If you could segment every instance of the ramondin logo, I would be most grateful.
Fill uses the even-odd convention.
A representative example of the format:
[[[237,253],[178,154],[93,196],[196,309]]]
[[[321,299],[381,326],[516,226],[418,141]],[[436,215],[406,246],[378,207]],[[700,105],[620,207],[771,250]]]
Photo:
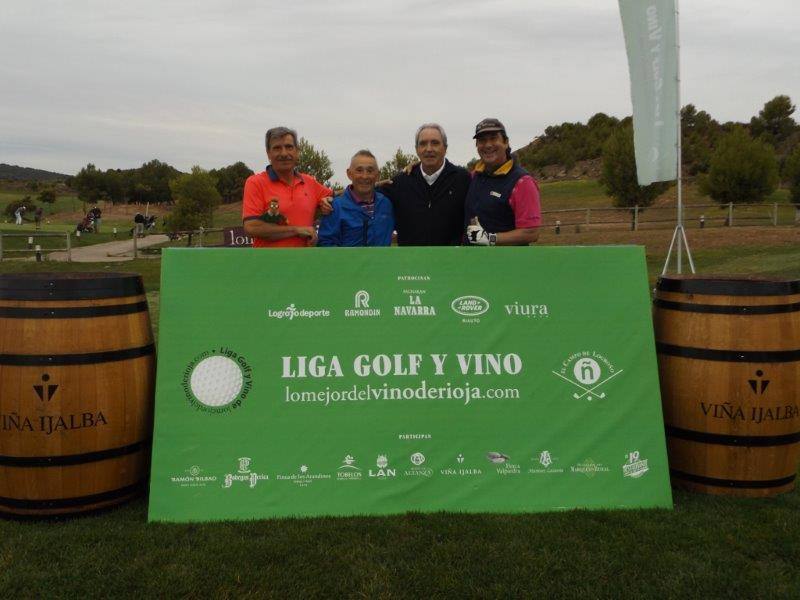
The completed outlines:
[[[293,302],[290,305],[283,309],[275,310],[267,308],[267,316],[270,318],[283,319],[290,320],[304,318],[325,318],[330,316],[330,311],[327,309],[316,309],[312,310],[306,309],[298,309]]]
[[[369,307],[370,295],[366,290],[360,290],[355,294],[354,303],[355,308],[351,309],[345,309],[344,313],[346,317],[375,317],[380,316],[381,313],[380,309],[372,309]]]
[[[244,357],[229,348],[223,346],[203,352],[194,358],[184,369],[182,377],[182,385],[187,401],[198,410],[213,413],[224,413],[239,407],[252,389],[252,368]]]
[[[606,398],[606,392],[601,389],[610,381],[624,371],[621,369],[617,369],[608,358],[595,351],[581,351],[572,354],[563,361],[559,370],[551,373],[579,389],[572,394],[574,399],[579,400],[584,398],[589,401]]]
[[[457,314],[468,317],[473,317],[481,315],[485,313],[489,310],[490,305],[488,301],[481,297],[473,295],[468,295],[455,298],[451,303],[451,309]]]

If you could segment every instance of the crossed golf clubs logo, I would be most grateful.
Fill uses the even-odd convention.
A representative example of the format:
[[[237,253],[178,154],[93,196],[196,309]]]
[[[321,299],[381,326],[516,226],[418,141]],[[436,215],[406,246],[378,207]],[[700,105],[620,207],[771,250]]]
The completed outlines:
[[[596,393],[596,390],[624,371],[621,369],[612,374],[601,381],[597,381],[601,375],[601,370],[599,364],[594,360],[590,358],[583,358],[576,361],[573,371],[577,381],[569,378],[556,371],[552,371],[552,373],[583,391],[583,393],[573,392],[573,398],[579,400],[585,397],[590,401],[597,399],[604,399],[606,396],[605,392]]]

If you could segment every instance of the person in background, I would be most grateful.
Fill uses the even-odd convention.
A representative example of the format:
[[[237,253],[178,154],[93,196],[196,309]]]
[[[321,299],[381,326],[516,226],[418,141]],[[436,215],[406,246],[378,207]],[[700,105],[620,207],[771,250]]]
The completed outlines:
[[[93,221],[94,229],[95,234],[100,232],[100,230],[102,212],[96,204],[89,212]]]
[[[395,224],[391,202],[388,198],[374,189],[379,175],[378,163],[374,155],[368,150],[360,150],[352,158],[346,174],[352,183],[344,190],[343,194],[335,198],[332,203],[332,212],[321,219],[318,235],[318,246],[390,246]]]
[[[14,213],[15,221],[15,225],[23,225],[23,216],[27,209],[24,205],[17,208]]]
[[[318,182],[311,176],[297,171],[299,156],[297,131],[284,127],[276,127],[267,131],[265,137],[266,150],[269,163],[264,171],[250,176],[245,183],[243,198],[242,218],[245,234],[253,238],[253,247],[302,247],[316,244],[315,216],[318,206],[324,213],[330,213],[331,190]],[[274,215],[274,201],[277,201],[278,214]],[[270,204],[273,208],[270,214]]]
[[[43,214],[43,210],[41,206],[40,206],[35,209],[34,214],[34,219],[35,229],[37,230],[41,229],[41,225]]]
[[[477,124],[474,137],[480,158],[474,170],[472,179],[465,201],[465,215],[466,243],[473,245],[528,245],[538,240],[538,229],[541,223],[540,195],[537,183],[517,162],[512,156],[508,137],[504,126],[498,119],[486,118]]]
[[[137,237],[143,237],[144,235],[145,219],[144,215],[139,212],[138,211],[134,217],[134,227],[133,234]]]

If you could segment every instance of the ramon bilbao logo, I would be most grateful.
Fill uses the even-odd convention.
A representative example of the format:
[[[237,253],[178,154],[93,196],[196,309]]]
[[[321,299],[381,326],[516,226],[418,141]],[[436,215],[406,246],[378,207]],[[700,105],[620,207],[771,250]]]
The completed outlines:
[[[584,399],[588,401],[601,400],[607,397],[607,384],[623,372],[623,369],[617,369],[608,358],[596,351],[581,351],[572,354],[561,362],[560,370],[552,370],[553,374],[573,387],[572,397],[576,400]]]

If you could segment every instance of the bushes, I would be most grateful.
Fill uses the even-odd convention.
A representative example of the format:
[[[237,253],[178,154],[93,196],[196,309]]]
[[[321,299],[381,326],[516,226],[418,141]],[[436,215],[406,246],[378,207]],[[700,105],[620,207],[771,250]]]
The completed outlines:
[[[742,127],[736,127],[721,139],[711,158],[708,176],[703,178],[700,183],[700,191],[720,203],[736,203],[759,202],[775,190],[778,183],[778,165],[773,148],[762,141],[752,139]]]

